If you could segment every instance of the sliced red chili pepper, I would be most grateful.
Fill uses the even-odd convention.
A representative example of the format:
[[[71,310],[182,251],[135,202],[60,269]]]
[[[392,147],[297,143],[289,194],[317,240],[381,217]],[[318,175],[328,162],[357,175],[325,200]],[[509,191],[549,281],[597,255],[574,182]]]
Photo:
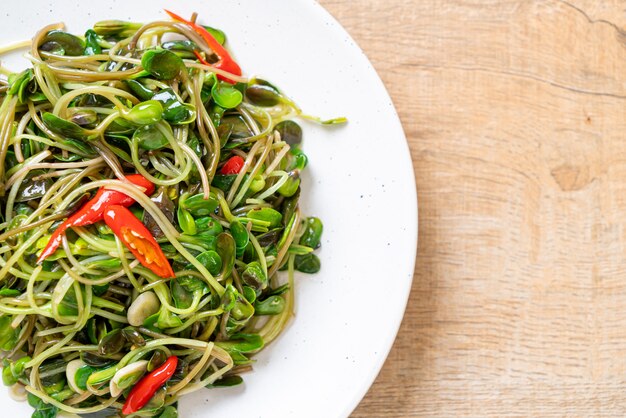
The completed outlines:
[[[239,66],[233,59],[228,52],[204,27],[186,19],[167,10],[164,11],[174,20],[186,24],[202,37],[208,45],[218,57],[219,61],[214,64],[209,64],[201,55],[196,52],[195,54],[203,64],[212,66],[216,68],[238,76],[242,74],[241,68]],[[218,75],[217,77],[221,80],[226,81],[232,84],[237,83],[226,76]]]
[[[155,239],[145,226],[130,210],[123,206],[113,205],[106,208],[103,218],[106,224],[112,229],[115,234],[139,261],[144,266],[149,269],[162,278],[171,278],[175,276],[167,258],[162,251]]]
[[[72,215],[56,229],[38,259],[39,264],[49,256],[54,253],[61,244],[63,236],[68,228],[72,227],[89,225],[101,220],[105,209],[110,205],[118,205],[129,206],[136,202],[135,200],[123,193],[118,191],[101,188],[93,198]],[[136,174],[126,176],[127,180],[145,189],[145,194],[149,195],[154,192],[155,187],[151,182],[141,175]]]
[[[225,175],[238,174],[241,170],[244,165],[244,159],[240,156],[236,155],[227,160],[225,164],[221,167],[220,173]]]
[[[134,385],[127,398],[123,406],[122,411],[123,415],[128,415],[137,412],[147,404],[159,388],[165,384],[174,374],[178,363],[178,358],[175,356],[170,356],[165,363],[145,376]]]

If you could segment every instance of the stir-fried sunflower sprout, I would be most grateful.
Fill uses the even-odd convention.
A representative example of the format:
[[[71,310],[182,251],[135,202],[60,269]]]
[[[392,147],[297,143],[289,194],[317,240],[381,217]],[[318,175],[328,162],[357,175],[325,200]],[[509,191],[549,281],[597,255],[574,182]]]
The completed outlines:
[[[300,175],[308,160],[300,148],[302,129],[292,118],[299,117],[329,124],[344,122],[343,118],[324,122],[306,115],[274,85],[259,79],[246,79],[226,49],[224,32],[169,14],[174,19],[142,24],[117,21],[101,21],[81,37],[65,32],[62,24],[46,26],[28,43],[20,43],[0,50],[2,54],[29,45],[30,68],[17,74],[0,67],[0,225],[0,348],[3,354],[3,380],[15,397],[26,398],[35,409],[34,417],[54,417],[59,412],[81,415],[104,410],[110,415],[176,417],[178,396],[205,388],[240,384],[239,374],[250,369],[253,356],[283,331],[293,311],[294,270],[315,274],[321,265],[313,251],[320,246],[322,225],[318,218],[302,216],[299,209]]]

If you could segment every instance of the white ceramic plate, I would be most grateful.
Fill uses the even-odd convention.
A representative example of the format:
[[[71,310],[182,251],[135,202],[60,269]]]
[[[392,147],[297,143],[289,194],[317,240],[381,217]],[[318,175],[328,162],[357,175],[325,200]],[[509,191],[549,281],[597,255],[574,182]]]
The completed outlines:
[[[345,127],[328,129],[306,123],[304,149],[311,161],[303,182],[303,208],[305,214],[317,215],[324,221],[325,229],[321,251],[322,269],[318,275],[299,275],[297,282],[297,315],[282,336],[258,356],[254,371],[244,376],[246,384],[237,388],[204,391],[184,398],[180,404],[180,417],[209,417],[320,418],[347,417],[362,398],[378,373],[392,345],[403,315],[412,280],[417,240],[417,204],[412,166],[404,134],[392,103],[379,78],[363,53],[341,26],[319,5],[310,0],[236,1],[108,0],[104,1],[30,0],[26,2],[14,2],[0,13],[0,44],[29,38],[41,27],[52,22],[65,21],[70,32],[81,33],[96,21],[112,18],[148,21],[165,18],[164,6],[186,17],[197,10],[201,22],[223,29],[228,37],[229,45],[247,75],[259,75],[275,83],[310,113],[324,117],[347,116],[351,122]],[[12,401],[3,388],[0,395],[4,416],[22,417],[31,416],[29,406]],[[11,59],[5,64],[16,70],[25,65],[24,61]]]

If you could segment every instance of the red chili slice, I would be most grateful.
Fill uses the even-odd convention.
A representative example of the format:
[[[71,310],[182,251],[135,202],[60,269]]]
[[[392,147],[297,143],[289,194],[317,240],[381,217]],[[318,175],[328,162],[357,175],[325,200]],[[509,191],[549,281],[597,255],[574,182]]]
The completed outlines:
[[[241,170],[244,165],[244,159],[240,156],[236,155],[227,160],[225,164],[221,167],[220,173],[226,175],[234,174],[238,174]]]
[[[149,269],[162,278],[173,278],[175,275],[166,257],[155,239],[144,225],[130,210],[123,206],[116,205],[112,205],[105,210],[103,219],[108,226],[112,229],[115,234],[139,261],[144,266]]]

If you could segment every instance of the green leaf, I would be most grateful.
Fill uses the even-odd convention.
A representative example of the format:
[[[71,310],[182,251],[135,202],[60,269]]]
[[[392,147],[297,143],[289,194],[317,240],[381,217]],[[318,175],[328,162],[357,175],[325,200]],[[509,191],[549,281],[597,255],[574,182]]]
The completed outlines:
[[[196,116],[196,111],[195,106],[185,103],[179,101],[172,89],[168,88],[160,91],[152,96],[152,100],[159,101],[162,105],[164,110],[163,117],[165,120],[172,124],[187,124],[193,122]]]
[[[115,270],[119,270],[121,267],[121,260],[118,258],[110,258],[112,259],[99,260],[90,262],[87,266],[92,269]]]
[[[191,196],[185,195],[181,196],[180,206],[184,209],[188,211],[195,217],[200,217],[207,216],[213,213],[216,209],[219,203],[214,193],[210,193],[208,199],[204,199],[204,194],[198,194]]]
[[[221,300],[221,304],[223,311],[229,313],[229,317],[225,327],[226,335],[231,336],[236,332],[245,326],[254,315],[254,307],[231,285],[227,285]]]
[[[223,232],[223,228],[221,224],[213,218],[208,216],[195,219],[196,227],[199,234],[206,234],[210,236],[216,236]]]
[[[29,97],[28,96],[36,92],[37,88],[37,84],[32,69],[27,69],[18,75],[11,83],[8,91],[8,95],[17,96],[20,103],[25,103]]]
[[[219,275],[223,279],[228,278],[232,272],[234,266],[236,253],[236,243],[233,237],[225,232],[221,233],[217,236],[216,247],[216,252],[220,255],[222,262],[222,269]]]
[[[197,231],[194,218],[189,211],[183,209],[182,205],[179,205],[177,212],[177,217],[178,223],[183,232],[188,235],[195,235]]]
[[[102,356],[111,356],[116,354],[120,352],[123,348],[126,342],[126,341],[120,329],[114,329],[106,334],[100,341],[98,345],[98,354]]]
[[[269,107],[277,105],[282,101],[282,97],[278,89],[267,81],[259,79],[253,79],[250,83],[246,90],[246,97],[249,101],[258,106]]]
[[[281,122],[276,125],[275,130],[280,134],[282,141],[287,142],[290,146],[295,147],[300,145],[302,141],[302,128],[295,122],[291,120],[286,120]]]
[[[180,277],[175,280],[189,292],[194,293],[192,292],[200,291],[204,293],[208,292],[208,288],[206,282],[198,278],[191,276],[183,276],[185,277]]]
[[[94,25],[94,31],[99,35],[104,36],[121,35],[119,36],[129,35],[133,33],[143,25],[142,23],[129,22],[118,20],[106,20],[98,22]]]
[[[17,383],[17,378],[15,377],[11,371],[11,367],[8,363],[8,360],[5,359],[6,363],[2,366],[2,382],[6,386],[12,386]]]
[[[224,312],[230,312],[233,308],[239,295],[237,291],[232,285],[228,284],[225,288],[225,291],[222,297],[221,302],[221,306]]]
[[[290,197],[294,195],[298,191],[300,184],[300,177],[298,171],[294,170],[289,172],[287,180],[278,190],[279,194],[286,197]]]
[[[37,199],[43,197],[54,182],[52,179],[48,178],[36,180],[32,179],[36,176],[44,173],[46,171],[40,170],[31,170],[28,175],[21,183],[18,190],[16,198],[16,202],[24,202]]]
[[[254,261],[249,263],[246,268],[242,274],[242,279],[244,283],[256,290],[262,290],[266,288],[268,284],[268,278],[258,261]]]
[[[229,109],[237,107],[241,103],[243,99],[242,93],[230,84],[225,82],[221,81],[213,85],[211,93],[214,100],[216,104],[226,109]]]
[[[193,122],[196,118],[196,109],[194,105],[187,103],[182,103],[177,101],[169,106],[164,114],[164,119],[170,123],[174,125],[188,124]]]
[[[243,378],[237,375],[231,375],[229,376],[225,376],[211,384],[207,385],[206,388],[231,387],[239,385],[243,383]]]
[[[27,400],[29,405],[34,408],[38,409],[47,405],[45,402],[35,395],[34,395],[29,392],[27,396]]]
[[[164,329],[177,327],[182,325],[182,320],[176,315],[172,313],[166,309],[161,309],[158,318],[156,325],[161,329]]]
[[[222,141],[223,137],[220,127],[221,127],[221,121],[226,109],[214,103],[211,103],[208,110],[209,114],[214,125],[218,127],[218,133],[220,137],[222,147],[226,141]],[[209,91],[208,96],[213,97]]]
[[[95,372],[88,377],[87,382],[90,386],[95,386],[106,382],[113,378],[118,368],[114,365],[112,366]]]
[[[185,66],[181,58],[173,52],[162,49],[157,50],[149,50],[145,52],[142,58],[142,65],[144,69],[156,78],[160,80],[171,80],[177,77],[185,68]]]
[[[53,418],[57,416],[58,408],[50,404],[46,403],[35,395],[28,393],[27,398],[29,405],[35,409],[34,413],[32,414],[31,418]]]
[[[33,209],[26,204],[19,204],[15,206],[15,209],[16,215],[30,215],[34,212]]]
[[[83,40],[76,36],[69,33],[58,30],[54,30],[47,33],[42,40],[40,47],[43,51],[48,49],[46,44],[52,44],[55,52],[56,53],[62,55],[71,56],[79,56],[83,55],[85,47]],[[58,49],[60,45],[61,49]]]
[[[48,408],[37,410],[31,415],[31,418],[53,418],[57,416],[58,409],[54,406],[51,406]]]
[[[247,217],[254,219],[263,221],[270,222],[269,228],[274,228],[280,226],[282,222],[282,214],[274,209],[265,207],[263,208],[255,209],[251,210],[247,213]]]
[[[81,366],[76,372],[75,381],[77,387],[83,390],[87,390],[87,382],[89,378],[94,372],[99,370],[88,365]]]
[[[243,354],[235,351],[229,353],[233,361],[235,366],[244,365],[248,365],[253,363],[253,361],[251,360]]]
[[[224,116],[219,127],[224,131],[220,132],[220,141],[223,147],[227,145],[230,147],[234,147],[238,146],[247,140],[250,136],[254,134],[242,116],[233,114],[229,114]],[[228,139],[231,143],[226,144]],[[223,139],[222,135],[227,135]]]
[[[92,290],[94,295],[97,296],[101,296],[105,294],[108,290],[110,286],[109,283],[104,283],[106,284],[98,285],[92,285]]]
[[[145,339],[143,337],[135,328],[131,326],[126,326],[122,331],[123,336],[128,342],[137,347],[144,347],[146,343]],[[172,280],[172,282],[176,282],[176,280]]]
[[[216,251],[210,250],[200,254],[196,257],[208,270],[213,276],[218,275],[221,270],[222,265],[222,261],[220,255]]]
[[[31,357],[29,356],[24,356],[19,359],[14,363],[11,366],[11,370],[14,376],[18,378],[22,376],[25,370],[26,366],[27,363],[31,361]]]
[[[100,38],[94,30],[90,29],[85,32],[85,44],[84,55],[97,55],[102,53],[102,49],[99,43]]]
[[[12,374],[11,369],[8,365],[4,365],[6,366],[3,366],[2,375],[2,380],[4,385],[7,386],[11,386],[17,383],[17,378]]]
[[[93,157],[97,155],[93,147],[88,143],[77,140],[70,138],[63,138],[59,142],[71,148],[73,148],[73,152],[79,153],[89,157]],[[62,161],[67,162],[76,161],[71,156],[67,159],[65,159],[60,155],[52,154],[56,159]]]
[[[162,349],[157,349],[152,352],[152,354],[148,361],[147,367],[146,368],[147,372],[151,372],[162,365],[166,360],[168,358]]]
[[[170,406],[165,407],[163,411],[158,417],[159,418],[178,418],[178,413],[176,407],[170,405]]]
[[[305,255],[299,255],[295,257],[294,264],[295,269],[299,271],[304,273],[313,274],[319,272],[321,267],[321,263],[318,257],[314,254],[310,253]]]
[[[233,219],[230,224],[230,230],[235,241],[236,247],[238,249],[244,249],[249,241],[249,234],[246,228],[237,219]]]
[[[129,87],[133,94],[143,101],[149,100],[153,98],[154,92],[148,88],[138,81],[134,80],[124,80],[124,83]]]
[[[254,306],[256,315],[277,315],[283,312],[285,308],[286,303],[284,299],[280,296],[271,296],[266,299],[262,301],[257,301]]]
[[[167,137],[158,129],[156,125],[146,125],[136,130],[133,135],[133,142],[136,141],[139,147],[145,150],[157,150],[161,149],[169,144]]]
[[[300,150],[296,148],[289,150],[294,157],[292,162],[287,169],[292,170],[303,170],[307,166],[308,162],[308,157]]]
[[[205,231],[201,232],[197,231],[196,235],[190,236],[183,234],[182,237],[184,237],[185,241],[202,247],[204,251],[209,250],[217,250],[217,237],[210,232]],[[177,251],[174,248],[173,252]]]
[[[62,45],[56,42],[52,41],[43,44],[38,48],[42,51],[44,51],[54,55],[61,55],[59,56],[65,55],[65,50]]]
[[[10,360],[5,358],[3,361],[3,366],[2,375],[3,383],[7,386],[11,386],[18,382],[21,379],[25,378],[24,372],[25,370],[25,364],[29,362],[31,359],[29,356],[21,357],[21,358],[14,362]]]
[[[167,41],[161,44],[162,48],[174,52],[182,58],[196,59],[194,52],[199,52],[200,50],[196,43],[189,40],[174,40],[170,41]]]
[[[216,174],[214,177],[211,185],[225,192],[229,191],[237,176],[238,175],[228,175]]]
[[[96,135],[90,134],[87,130],[74,123],[61,118],[51,113],[47,112],[43,114],[42,119],[45,126],[53,132],[69,139],[87,140],[95,139]]]
[[[250,184],[249,189],[251,193],[257,193],[261,191],[265,186],[266,184],[265,180],[262,175],[259,174],[255,176]]]
[[[136,125],[131,122],[126,120],[122,118],[117,118],[112,121],[106,128],[105,133],[108,137],[116,137],[118,138],[124,135],[128,135],[132,133],[136,129]]]
[[[10,80],[10,86],[6,94],[13,96],[18,95],[18,93],[23,92],[28,84],[34,77],[32,69],[27,69],[20,73]],[[20,102],[23,102],[22,98],[20,98]]]
[[[253,353],[263,348],[264,344],[263,340],[260,335],[256,334],[239,333],[233,335],[229,341],[224,341],[216,342],[215,344],[228,351],[243,353]]]
[[[87,329],[87,334],[89,339],[92,344],[97,344],[99,343],[99,339],[97,333],[97,326],[96,319],[92,318],[87,321],[86,327]]]
[[[11,324],[13,317],[11,316],[5,315],[0,318],[0,348],[3,350],[8,351],[12,350],[16,343],[19,331],[19,329],[12,329]]]
[[[296,244],[292,244],[289,248],[289,250],[288,250],[290,254],[301,255],[305,255],[310,253],[315,250],[314,249],[306,246]]]
[[[157,323],[159,318],[160,312],[158,312],[146,318],[143,325],[147,328],[155,331],[159,331],[158,325]]]
[[[176,308],[181,309],[185,309],[189,308],[192,304],[193,298],[193,293],[189,291],[183,287],[179,280],[170,280],[170,289]]]
[[[99,119],[98,113],[92,110],[88,109],[82,109],[80,110],[71,110],[70,115],[69,121],[77,124],[82,127],[95,127]],[[74,109],[73,107],[69,109]]]
[[[315,249],[320,246],[321,237],[323,232],[323,225],[320,219],[316,217],[309,217],[305,220],[304,227],[304,232],[300,239],[299,244]]]
[[[251,303],[255,303],[257,297],[255,289],[249,286],[243,286],[243,295],[247,301]]]
[[[57,392],[50,394],[50,397],[54,399],[59,402],[63,402],[71,397],[75,396],[76,394],[71,388],[67,387],[66,388],[58,392]]]
[[[230,311],[231,319],[238,321],[242,327],[254,314],[254,308],[250,302],[241,295],[237,294],[233,308]]]
[[[148,100],[135,105],[129,112],[123,115],[126,120],[135,124],[141,126],[154,124],[162,119],[163,115],[163,106],[159,101],[153,100]]]
[[[21,291],[14,289],[4,288],[0,290],[0,296],[5,297],[13,297],[21,295],[22,293]]]
[[[190,130],[189,135],[187,142],[187,144],[194,152],[199,158],[203,157],[203,145],[201,144],[199,139],[192,130]]]

